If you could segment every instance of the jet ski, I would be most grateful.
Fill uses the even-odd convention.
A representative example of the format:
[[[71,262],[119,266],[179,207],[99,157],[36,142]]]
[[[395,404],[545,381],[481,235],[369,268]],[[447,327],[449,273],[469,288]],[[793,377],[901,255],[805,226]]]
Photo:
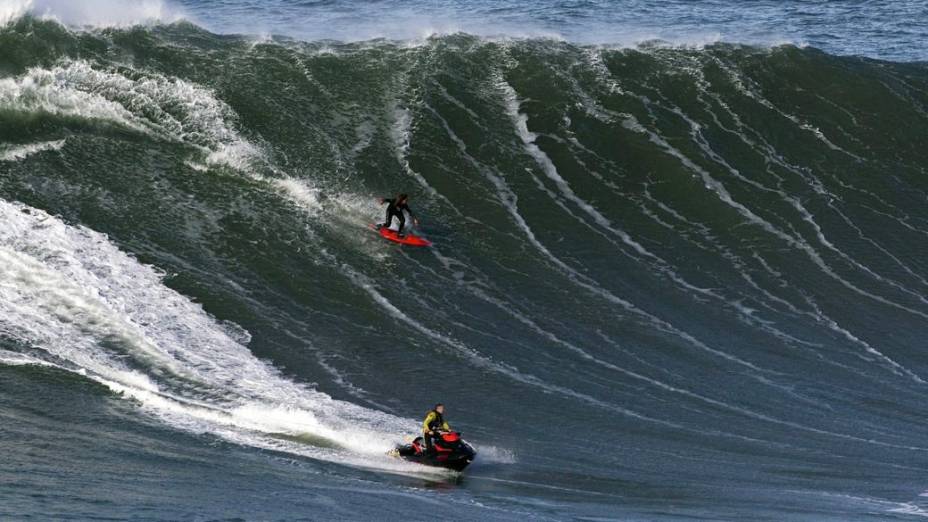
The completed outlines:
[[[460,472],[472,462],[476,455],[476,451],[470,444],[463,440],[458,432],[442,432],[433,439],[433,450],[428,450],[422,436],[418,437],[408,444],[398,446],[389,454],[408,461],[431,466],[441,467]]]

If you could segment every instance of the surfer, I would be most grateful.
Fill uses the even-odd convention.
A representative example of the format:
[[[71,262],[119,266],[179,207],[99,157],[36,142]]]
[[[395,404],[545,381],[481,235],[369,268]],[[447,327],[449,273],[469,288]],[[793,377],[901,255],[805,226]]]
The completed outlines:
[[[378,229],[385,227],[389,229],[392,223],[393,217],[397,217],[399,226],[398,225],[397,235],[404,238],[403,230],[405,225],[405,221],[404,211],[408,213],[412,218],[415,225],[419,226],[419,221],[408,205],[408,195],[404,193],[400,193],[394,198],[379,198],[380,204],[388,203],[386,214],[385,222],[377,226]]]
[[[441,431],[447,432],[451,431],[449,424],[444,420],[443,416],[444,408],[443,404],[437,403],[433,409],[428,412],[423,422],[423,439],[425,439],[427,451],[433,451],[433,438],[439,435]]]

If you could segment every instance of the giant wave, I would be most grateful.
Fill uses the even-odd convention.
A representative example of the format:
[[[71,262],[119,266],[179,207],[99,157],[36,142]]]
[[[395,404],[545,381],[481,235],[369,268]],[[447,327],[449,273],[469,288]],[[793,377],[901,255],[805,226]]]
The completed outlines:
[[[51,366],[100,382],[167,426],[301,458],[411,474],[381,454],[416,425],[411,418],[436,394],[463,406],[459,414],[493,458],[486,480],[530,498],[553,495],[552,506],[533,513],[642,513],[691,516],[707,511],[733,517],[778,513],[786,496],[810,513],[916,513],[927,451],[919,407],[928,373],[923,345],[927,313],[925,138],[928,133],[928,70],[922,65],[833,56],[812,48],[715,44],[700,48],[647,44],[631,48],[586,46],[550,39],[486,39],[459,33],[417,41],[310,42],[215,35],[187,22],[75,32],[53,21],[19,13],[0,33],[0,214],[2,362]],[[399,190],[411,192],[435,248],[424,252],[390,248],[367,233],[366,224],[380,216],[375,197]],[[588,477],[584,491],[573,491],[572,474]],[[490,488],[481,501],[507,506]],[[668,494],[682,498],[673,510],[663,504]]]

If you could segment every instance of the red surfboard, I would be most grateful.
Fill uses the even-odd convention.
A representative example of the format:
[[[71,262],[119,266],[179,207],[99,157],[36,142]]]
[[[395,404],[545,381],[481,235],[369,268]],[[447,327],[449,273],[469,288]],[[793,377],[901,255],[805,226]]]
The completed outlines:
[[[431,242],[421,237],[411,234],[406,234],[400,238],[396,231],[383,227],[377,229],[376,225],[371,225],[372,228],[378,231],[381,236],[388,240],[401,244],[413,246],[431,246]]]

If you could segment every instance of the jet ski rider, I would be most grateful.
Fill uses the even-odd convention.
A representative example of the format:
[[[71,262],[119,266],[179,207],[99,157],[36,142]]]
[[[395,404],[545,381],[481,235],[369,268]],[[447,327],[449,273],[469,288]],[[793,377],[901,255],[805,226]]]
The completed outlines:
[[[451,431],[449,424],[444,420],[443,416],[444,408],[443,404],[438,403],[426,416],[423,422],[423,438],[426,443],[426,447],[427,451],[433,451],[433,438],[437,437],[441,431]]]

